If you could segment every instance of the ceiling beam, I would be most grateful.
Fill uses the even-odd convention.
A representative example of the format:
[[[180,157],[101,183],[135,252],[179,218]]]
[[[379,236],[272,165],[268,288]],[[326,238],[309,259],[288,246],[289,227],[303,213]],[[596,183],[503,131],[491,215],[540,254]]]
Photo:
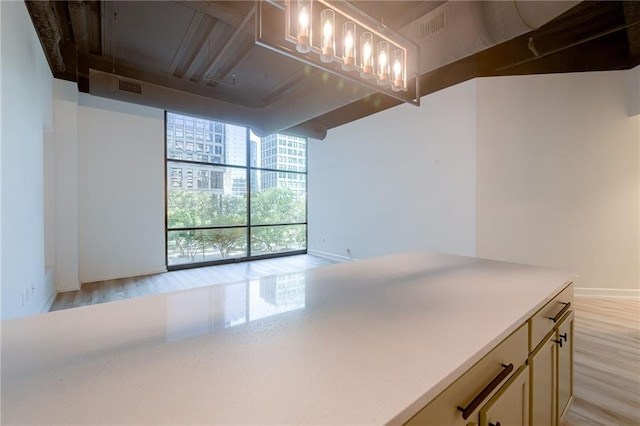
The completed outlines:
[[[255,16],[256,9],[255,4],[245,16],[243,20],[239,23],[235,30],[231,35],[225,42],[215,55],[207,65],[204,72],[202,73],[202,77],[207,76],[215,67],[220,59],[227,51],[232,44],[237,40],[240,33],[246,31],[245,27],[248,24],[249,20]]]
[[[59,45],[62,39],[60,27],[55,10],[55,4],[47,0],[43,1],[33,0],[26,0],[25,3],[41,42],[46,52],[46,56],[53,74],[67,72],[67,68]]]

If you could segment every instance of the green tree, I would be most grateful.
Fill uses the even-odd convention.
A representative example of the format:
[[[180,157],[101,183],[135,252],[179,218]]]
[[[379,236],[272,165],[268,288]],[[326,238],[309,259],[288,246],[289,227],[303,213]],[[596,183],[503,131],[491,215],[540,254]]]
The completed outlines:
[[[240,228],[229,228],[231,229],[211,230],[207,240],[210,245],[218,250],[222,258],[227,258],[232,250],[242,246],[246,237],[244,229]]]
[[[208,191],[179,189],[169,191],[168,198],[167,218],[169,230],[173,228],[182,228],[215,226],[242,225],[246,223],[246,199],[238,196],[220,194]],[[180,257],[188,257],[192,262],[200,251],[204,261],[207,247],[212,247],[218,250],[222,257],[227,257],[232,250],[241,243],[243,231],[231,229],[229,230],[192,230],[170,231],[170,236],[174,241]]]
[[[290,223],[303,222],[305,218],[305,198],[297,197],[295,192],[288,188],[270,188],[265,190],[254,192],[251,197],[252,224],[258,224],[281,223]]]
[[[201,190],[170,189],[168,195],[167,221],[170,232],[170,243],[174,243],[180,257],[188,257],[192,262],[200,252],[204,261],[208,250],[214,249],[225,259],[236,250],[245,248],[246,230],[241,228],[190,230],[171,231],[172,228],[184,228],[239,225],[246,225],[246,198],[232,195],[227,195]],[[303,223],[306,215],[305,200],[289,188],[271,188],[266,190],[254,192],[251,197],[252,224],[256,224]],[[304,246],[305,238],[304,226],[274,226],[272,227],[260,227],[252,229],[252,247],[257,251],[275,252]]]
[[[295,192],[287,188],[270,188],[266,190],[254,193],[251,198],[252,224],[259,224],[297,223],[305,221],[305,198],[298,197]],[[303,245],[305,237],[304,226],[272,226],[270,227],[257,227],[252,230],[252,247],[269,252],[282,251]]]

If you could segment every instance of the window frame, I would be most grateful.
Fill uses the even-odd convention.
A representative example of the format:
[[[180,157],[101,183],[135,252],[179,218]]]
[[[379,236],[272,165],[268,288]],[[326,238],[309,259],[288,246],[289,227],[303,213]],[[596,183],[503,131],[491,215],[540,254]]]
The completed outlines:
[[[197,156],[192,156],[192,159],[178,159],[168,158],[168,121],[169,114],[175,114],[173,119],[174,125],[182,118],[185,125],[181,126],[184,131],[189,116],[193,122],[200,119],[210,121],[203,124],[206,133],[210,127],[214,139],[210,143],[214,148],[221,142],[215,142],[215,135],[225,133],[225,125],[230,124],[208,118],[195,116],[184,113],[164,110],[164,119],[165,211],[165,265],[169,271],[272,258],[303,254],[307,254],[308,248],[308,139],[304,138],[304,148],[296,148],[303,154],[304,170],[300,171],[287,170],[292,167],[287,163],[278,168],[272,168],[264,167],[260,164],[252,165],[251,146],[252,141],[249,127],[243,126],[246,133],[245,141],[246,161],[244,165],[236,165],[223,162],[200,162]],[[246,204],[246,220],[244,225],[224,225],[177,227],[169,228],[169,187],[170,179],[169,172],[171,164],[177,164],[193,165],[193,186],[184,190],[198,190],[198,178],[200,171],[197,167],[202,166],[240,169],[245,171],[246,188],[245,192]],[[300,222],[274,223],[263,224],[259,223],[252,224],[251,203],[253,177],[262,172],[291,173],[304,176],[304,221]],[[245,256],[210,260],[199,262],[190,262],[173,264],[169,264],[169,233],[177,231],[222,230],[225,229],[246,229],[246,247]],[[256,254],[252,254],[252,231],[260,228],[291,226],[295,225],[304,226],[304,249]],[[184,135],[181,139],[181,152],[186,152],[187,142]],[[262,154],[262,137],[256,142],[261,155],[266,155],[266,150]],[[277,138],[267,145],[273,146],[273,155],[278,142]],[[194,154],[196,143],[204,143],[193,136]],[[175,147],[175,126],[171,139]],[[218,158],[215,154],[207,156],[212,160]],[[196,153],[206,153],[206,144],[210,142],[205,142],[205,149]],[[298,196],[298,188],[290,189]],[[182,180],[186,179],[183,172]],[[222,144],[227,140],[223,138]]]

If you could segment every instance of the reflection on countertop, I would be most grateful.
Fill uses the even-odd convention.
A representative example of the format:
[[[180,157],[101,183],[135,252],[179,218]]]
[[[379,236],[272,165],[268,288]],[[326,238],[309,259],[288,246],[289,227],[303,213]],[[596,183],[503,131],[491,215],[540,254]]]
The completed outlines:
[[[251,279],[244,282],[216,285],[167,295],[166,335],[167,341],[174,341],[211,332],[217,329],[231,327],[295,310],[305,308],[305,272],[296,272]]]

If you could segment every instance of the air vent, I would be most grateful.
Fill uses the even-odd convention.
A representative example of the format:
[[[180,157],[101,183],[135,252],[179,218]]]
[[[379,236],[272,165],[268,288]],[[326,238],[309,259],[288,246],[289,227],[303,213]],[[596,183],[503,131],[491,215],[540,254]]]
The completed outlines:
[[[118,84],[119,82],[119,87],[118,85],[119,90],[139,94],[143,93],[142,92],[142,87],[141,83],[119,79]]]
[[[418,25],[418,39],[423,39],[429,37],[445,28],[445,15],[444,11],[443,11],[423,22]]]

